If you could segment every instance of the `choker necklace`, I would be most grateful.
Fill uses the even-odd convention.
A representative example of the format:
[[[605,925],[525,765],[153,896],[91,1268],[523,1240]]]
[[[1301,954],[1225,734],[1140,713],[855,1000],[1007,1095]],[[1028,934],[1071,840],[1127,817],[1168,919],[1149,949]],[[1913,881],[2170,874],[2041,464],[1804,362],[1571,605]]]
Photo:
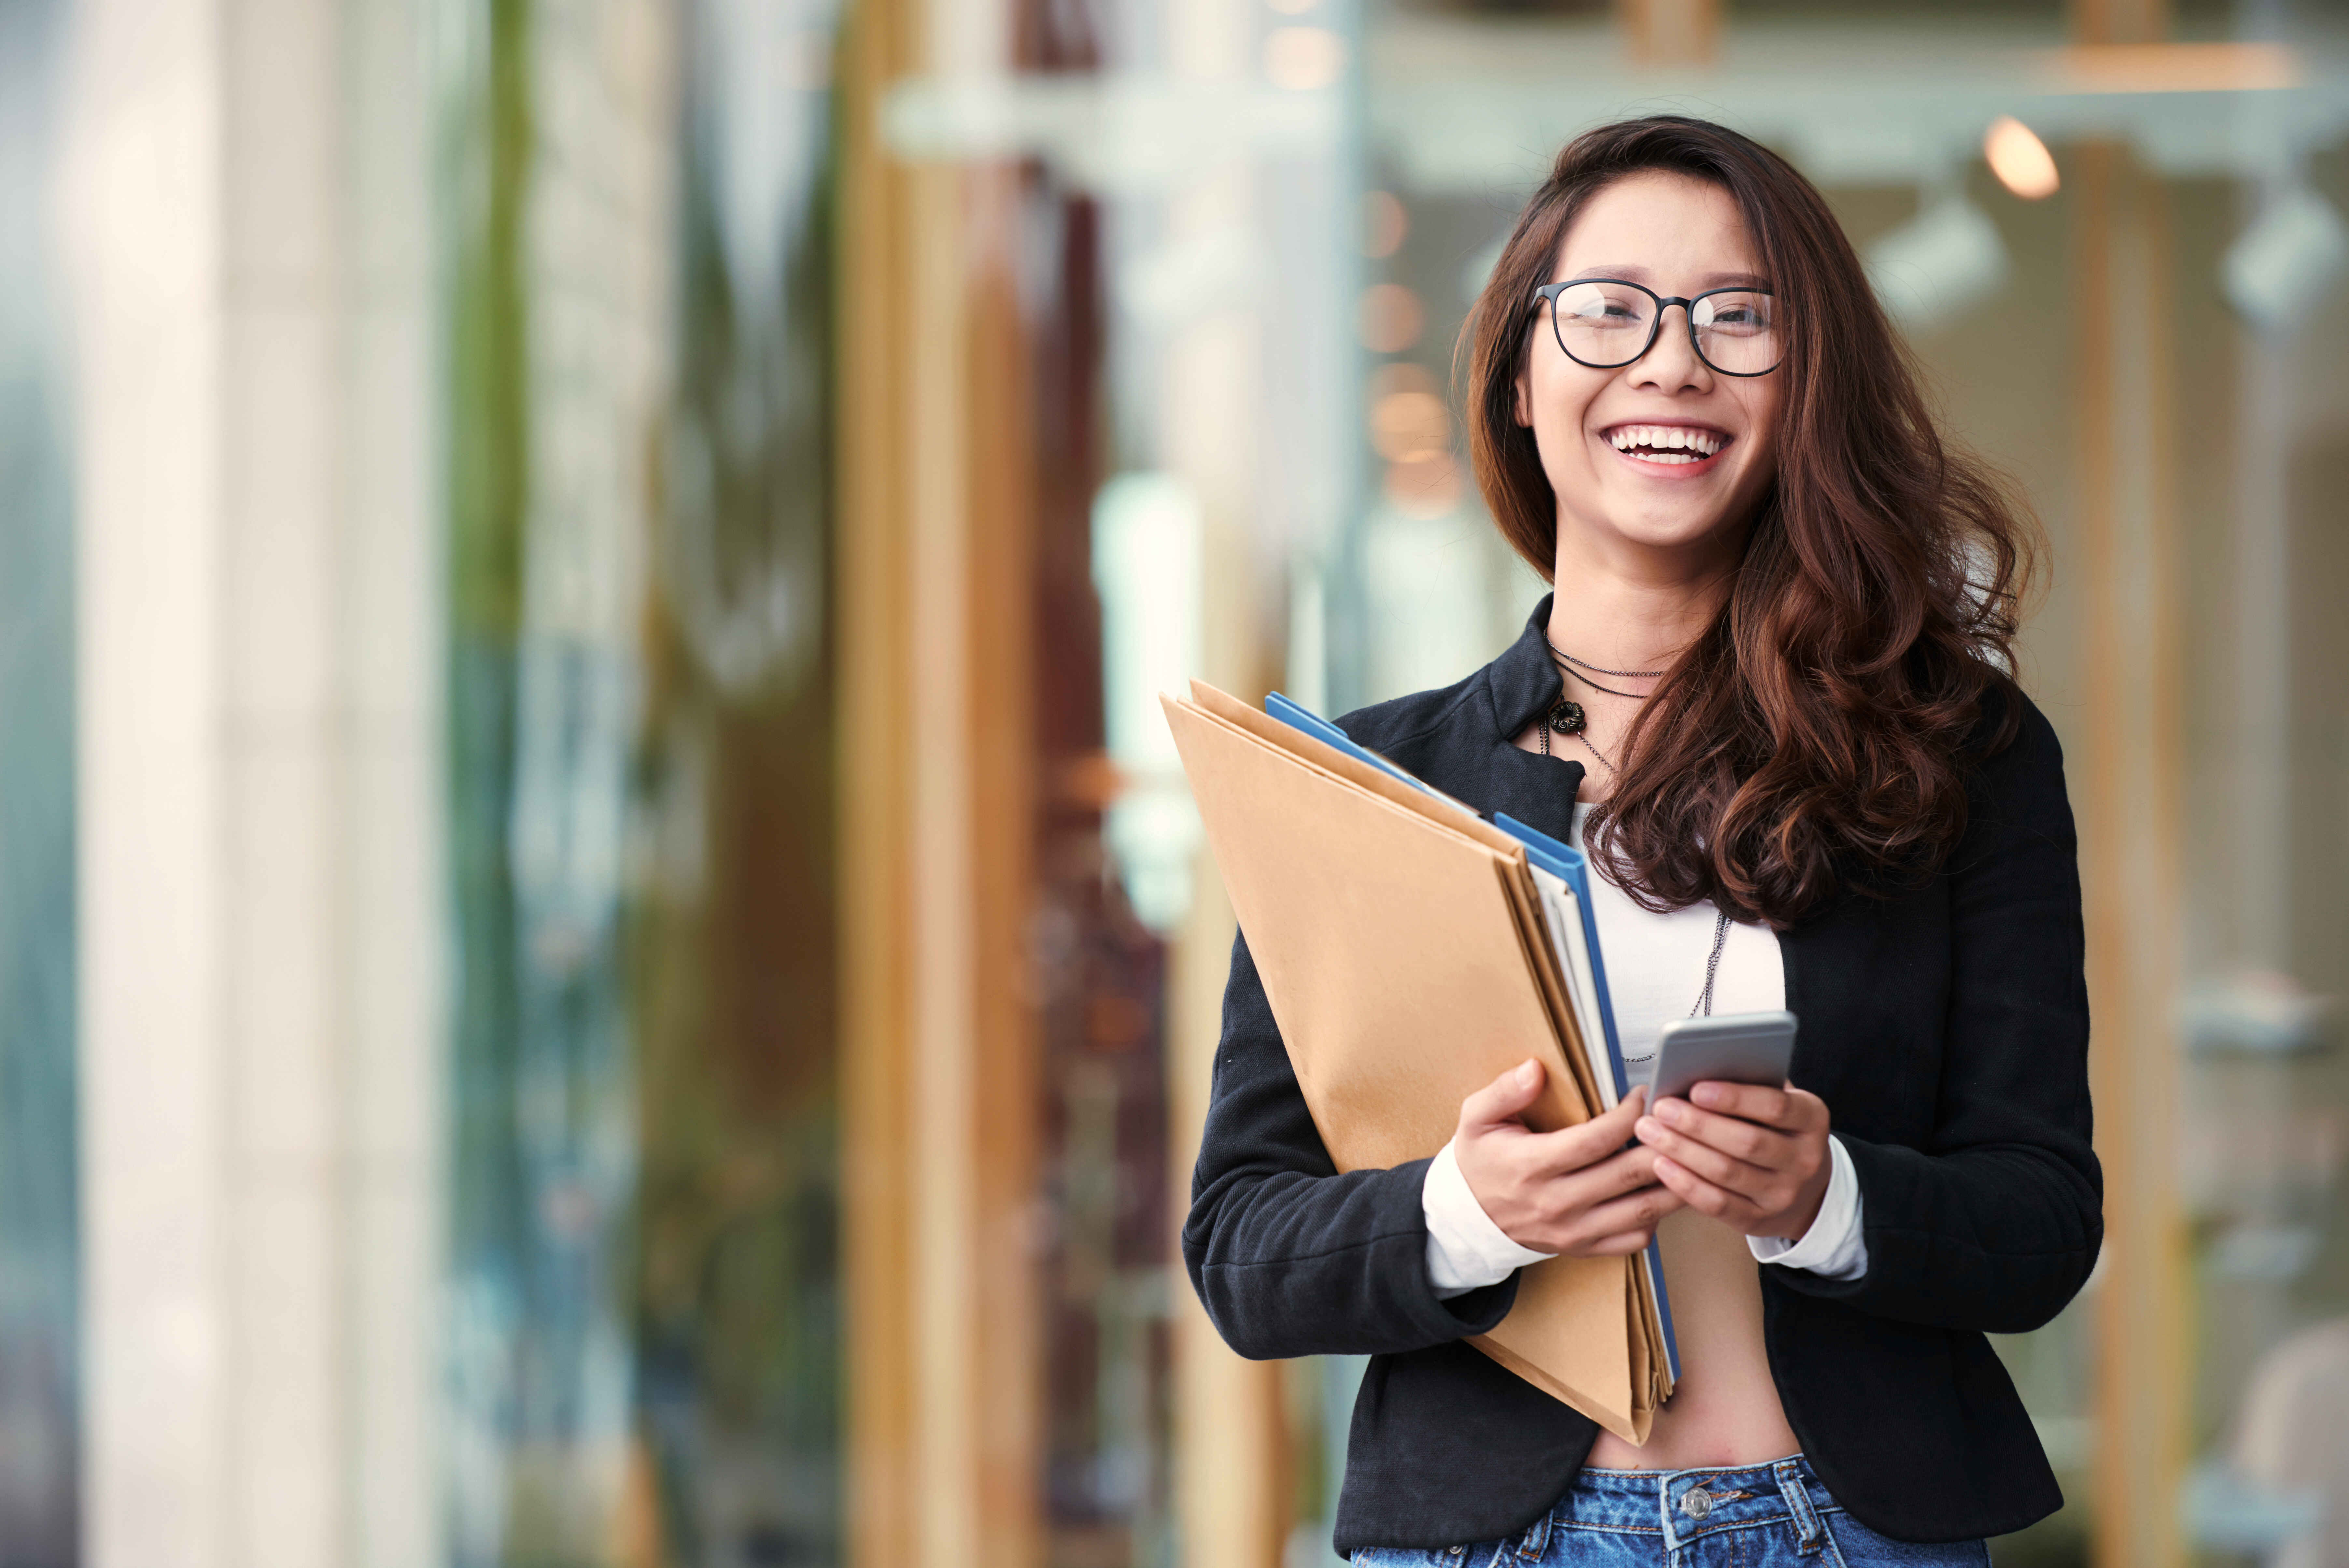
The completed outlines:
[[[1559,667],[1562,675],[1569,676],[1596,691],[1636,701],[1644,701],[1651,693],[1634,693],[1603,686],[1578,670],[1561,663]]]
[[[1545,640],[1555,656],[1568,663],[1597,674],[1627,679],[1656,679],[1668,671],[1639,671],[1625,670],[1611,670],[1585,661],[1567,653],[1546,637]]]

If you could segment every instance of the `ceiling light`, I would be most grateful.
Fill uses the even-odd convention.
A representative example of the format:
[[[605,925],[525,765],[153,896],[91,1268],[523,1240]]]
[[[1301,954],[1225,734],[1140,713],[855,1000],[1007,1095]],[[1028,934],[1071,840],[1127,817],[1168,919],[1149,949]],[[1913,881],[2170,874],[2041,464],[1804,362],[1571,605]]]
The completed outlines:
[[[2328,202],[2302,186],[2277,197],[2226,253],[2221,270],[2224,294],[2235,309],[2257,327],[2271,330],[2296,321],[2321,300],[2349,264],[2349,227]]]
[[[1996,226],[1982,213],[1961,197],[1950,197],[1927,209],[1911,222],[1869,245],[1866,260],[1870,282],[1888,311],[1903,328],[1915,333],[1932,329],[1952,320],[1998,291],[2008,276],[2009,258]]]

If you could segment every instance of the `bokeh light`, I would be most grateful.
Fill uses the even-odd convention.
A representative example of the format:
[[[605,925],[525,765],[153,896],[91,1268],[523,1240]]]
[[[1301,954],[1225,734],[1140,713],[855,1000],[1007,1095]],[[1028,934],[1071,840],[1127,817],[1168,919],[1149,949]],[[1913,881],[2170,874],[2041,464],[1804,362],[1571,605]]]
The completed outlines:
[[[1992,122],[1984,137],[1983,154],[1993,174],[2010,192],[2026,201],[2038,201],[2054,193],[2060,186],[2059,173],[2051,153],[2036,134],[2013,116],[2002,116]]]
[[[1345,41],[1339,34],[1326,27],[1294,26],[1276,28],[1266,36],[1263,52],[1265,77],[1276,87],[1292,90],[1312,90],[1332,86],[1343,72],[1346,57]]]
[[[1363,291],[1360,304],[1358,328],[1362,344],[1376,354],[1397,354],[1408,351],[1418,343],[1425,327],[1426,310],[1418,294],[1404,285],[1389,283],[1375,285]]]

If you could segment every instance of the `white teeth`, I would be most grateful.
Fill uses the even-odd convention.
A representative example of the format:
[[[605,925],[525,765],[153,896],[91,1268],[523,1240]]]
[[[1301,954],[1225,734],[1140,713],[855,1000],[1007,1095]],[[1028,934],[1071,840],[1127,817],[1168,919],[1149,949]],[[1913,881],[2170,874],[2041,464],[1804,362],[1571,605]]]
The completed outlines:
[[[1725,444],[1725,438],[1718,432],[1692,427],[1629,425],[1612,430],[1608,438],[1616,450],[1629,452],[1640,448],[1645,461],[1671,462],[1696,462],[1714,454]]]

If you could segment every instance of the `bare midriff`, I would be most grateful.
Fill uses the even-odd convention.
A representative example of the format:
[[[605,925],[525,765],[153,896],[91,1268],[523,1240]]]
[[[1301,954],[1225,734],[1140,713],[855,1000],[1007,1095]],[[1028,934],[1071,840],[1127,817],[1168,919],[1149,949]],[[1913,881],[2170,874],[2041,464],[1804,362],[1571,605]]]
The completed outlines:
[[[1761,1464],[1796,1453],[1800,1446],[1787,1423],[1769,1367],[1764,1342],[1758,1268],[1742,1234],[1694,1210],[1682,1210],[1667,1216],[1658,1228],[1682,1369],[1675,1393],[1655,1417],[1647,1443],[1639,1448],[1601,1431],[1586,1461],[1590,1467],[1616,1469],[1677,1469]]]

